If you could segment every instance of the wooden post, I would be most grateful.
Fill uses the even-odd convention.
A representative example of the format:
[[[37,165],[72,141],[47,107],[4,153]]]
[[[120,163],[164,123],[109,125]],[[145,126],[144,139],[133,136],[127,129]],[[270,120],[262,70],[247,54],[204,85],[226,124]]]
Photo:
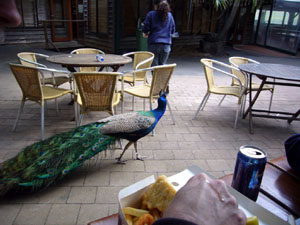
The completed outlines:
[[[48,49],[49,49],[48,37],[47,30],[47,21],[44,20],[43,22],[42,20],[44,29],[45,43],[45,48]]]

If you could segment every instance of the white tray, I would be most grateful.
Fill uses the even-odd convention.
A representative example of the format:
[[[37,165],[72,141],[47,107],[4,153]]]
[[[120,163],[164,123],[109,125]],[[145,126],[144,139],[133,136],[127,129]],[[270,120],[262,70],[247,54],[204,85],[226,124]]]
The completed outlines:
[[[247,217],[253,216],[254,215],[258,217],[259,221],[259,225],[289,225],[289,223],[283,220],[269,211],[259,205],[253,201],[249,199],[228,185],[228,189],[231,194],[236,198],[239,204],[239,208],[243,210]],[[205,173],[210,176],[212,177],[212,176],[208,174],[197,166],[192,166],[190,167],[189,167],[185,170],[173,176],[169,177],[168,178],[171,183],[175,186],[176,190],[180,189],[191,177],[197,174],[201,173]],[[180,183],[177,182],[180,181]],[[175,185],[178,184],[177,186]]]
[[[289,225],[289,223],[285,221],[273,214],[269,211],[257,204],[253,201],[244,196],[234,189],[228,186],[228,189],[231,194],[236,197],[239,204],[239,208],[243,210],[247,217],[253,216],[254,215],[258,217],[259,221],[259,225]],[[121,190],[119,193],[119,212],[122,224],[127,224],[124,216],[121,209],[127,206],[136,207],[140,204],[140,200],[144,194],[151,184],[155,182],[154,175],[146,178]],[[209,177],[215,178],[213,177],[200,168],[196,166],[191,166],[185,170],[168,178],[177,191],[183,186],[184,186],[191,177],[200,173],[206,173]]]

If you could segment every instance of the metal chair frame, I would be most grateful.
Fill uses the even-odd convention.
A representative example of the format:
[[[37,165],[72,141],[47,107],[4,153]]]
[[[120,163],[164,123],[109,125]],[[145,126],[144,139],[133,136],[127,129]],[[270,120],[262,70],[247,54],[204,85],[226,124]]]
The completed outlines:
[[[247,95],[249,92],[249,82],[247,76],[242,73],[238,68],[239,66],[240,65],[236,64],[235,59],[244,61],[248,63],[254,63],[259,64],[259,62],[249,58],[241,57],[230,57],[229,60],[230,64],[238,69],[238,70],[231,71],[233,72],[231,73],[236,73],[236,75],[241,74],[245,77],[245,83],[243,84],[246,89],[246,91],[245,95]],[[271,109],[274,92],[275,87],[274,83],[272,86],[266,85],[265,84],[262,90],[263,91],[270,91],[271,93],[270,99],[269,106],[268,110],[270,111]],[[253,91],[257,91],[259,87],[259,84],[255,83],[252,82],[252,89]],[[246,102],[246,98],[244,98],[242,109],[243,113],[244,111]],[[226,96],[224,96],[220,103],[221,104],[225,97]],[[232,81],[232,85],[235,85],[234,80]],[[253,86],[257,86],[255,87],[253,89]],[[275,79],[274,80],[275,82]]]
[[[238,97],[239,101],[238,102],[238,106],[236,110],[236,114],[235,119],[234,128],[238,127],[237,126],[239,112],[241,112],[241,109],[244,96],[245,92],[245,88],[243,86],[241,81],[236,75],[232,74],[214,66],[213,65],[215,64],[222,67],[223,68],[232,69],[236,70],[236,68],[221,62],[217,61],[218,60],[206,59],[205,58],[200,60],[200,61],[203,66],[207,83],[207,91],[196,112],[192,120],[196,119],[197,116],[200,110],[203,110],[209,98],[211,93],[215,94],[224,95],[232,95]],[[232,78],[236,79],[238,83],[238,86],[234,87],[235,86],[215,86],[214,83],[214,72],[212,71],[217,71],[223,74]],[[237,94],[233,92],[227,91],[227,93],[222,93],[222,88],[224,89],[223,90],[227,88],[232,88],[236,89],[236,90],[238,94]],[[208,74],[207,68],[211,69],[211,75]],[[214,90],[211,90],[215,88],[218,88]],[[216,90],[219,89],[218,91]]]
[[[44,139],[44,105],[47,100],[55,99],[56,109],[58,115],[58,104],[56,100],[57,98],[70,93],[71,95],[74,91],[60,88],[46,86],[41,84],[40,74],[43,74],[43,71],[48,71],[48,68],[26,66],[15,64],[9,64],[12,71],[22,91],[23,95],[20,107],[18,111],[17,117],[12,130],[15,131],[26,101],[29,100],[37,102],[41,107],[41,137],[43,141]],[[21,77],[25,78],[26,74],[22,73],[22,75],[18,77],[19,73],[16,68],[21,68],[21,69],[29,71],[30,79],[27,79],[26,86],[22,82]],[[26,87],[31,87],[31,90],[26,90]],[[35,84],[30,86],[30,83]]]

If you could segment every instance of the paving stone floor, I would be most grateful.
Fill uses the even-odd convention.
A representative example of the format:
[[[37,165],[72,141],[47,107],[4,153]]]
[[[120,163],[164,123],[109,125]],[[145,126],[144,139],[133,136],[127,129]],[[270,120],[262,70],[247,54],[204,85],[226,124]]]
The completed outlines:
[[[191,165],[195,165],[200,167],[217,178],[233,172],[237,152],[240,146],[248,144],[259,146],[267,152],[269,160],[284,154],[284,141],[293,134],[299,133],[300,123],[295,121],[290,126],[286,121],[270,119],[254,118],[254,134],[249,134],[248,127],[248,119],[240,120],[237,129],[233,128],[237,99],[233,97],[226,97],[222,105],[218,106],[221,96],[211,95],[204,110],[199,113],[198,118],[191,120],[206,91],[206,82],[199,61],[202,56],[174,55],[168,61],[178,63],[170,83],[170,94],[168,98],[176,120],[176,125],[173,125],[168,110],[159,123],[155,131],[155,136],[150,135],[140,140],[138,144],[138,148],[141,154],[149,157],[142,161],[137,161],[132,159],[134,151],[131,147],[125,154],[123,159],[128,159],[126,166],[117,164],[114,158],[120,154],[120,149],[106,155],[101,154],[88,161],[83,167],[74,172],[57,184],[43,191],[35,193],[14,195],[0,199],[0,225],[81,225],[102,217],[118,212],[118,204],[117,195],[120,189],[153,174],[156,176],[160,174],[171,175],[181,171]],[[40,140],[40,113],[38,104],[27,102],[16,132],[10,132],[19,106],[21,96],[21,92],[6,63],[17,62],[15,53],[29,50],[51,55],[55,53],[36,46],[0,46],[0,135],[0,162],[12,157],[26,146]],[[59,101],[60,115],[56,116],[53,101],[48,104],[48,113],[45,117],[45,133],[46,137],[69,130],[75,127],[75,123],[71,120],[73,116],[73,106],[69,105],[70,97],[66,96]],[[280,110],[294,111],[298,110],[300,98],[299,89],[291,87],[276,87],[272,108]],[[248,56],[262,62],[273,62],[295,64],[299,63],[299,59],[291,56],[279,56],[265,55],[239,50],[229,49],[227,55],[213,58],[226,62],[229,56],[238,55]],[[94,112],[84,117],[83,124],[95,121],[108,115]],[[257,106],[266,108],[271,94],[264,91],[257,102]],[[131,97],[125,96],[125,112],[131,111]],[[142,100],[136,100],[136,109],[143,110]],[[228,79],[218,76],[216,82],[227,83]],[[119,105],[116,113],[120,113]]]

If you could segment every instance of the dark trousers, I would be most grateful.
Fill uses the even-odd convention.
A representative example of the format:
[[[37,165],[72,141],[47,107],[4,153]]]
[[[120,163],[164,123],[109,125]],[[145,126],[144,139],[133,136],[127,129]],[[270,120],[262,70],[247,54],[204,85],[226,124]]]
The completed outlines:
[[[154,54],[155,56],[153,61],[152,66],[162,65],[166,64],[167,60],[171,50],[171,46],[168,44],[164,44],[158,43],[160,44],[149,44],[148,46],[148,50]]]

